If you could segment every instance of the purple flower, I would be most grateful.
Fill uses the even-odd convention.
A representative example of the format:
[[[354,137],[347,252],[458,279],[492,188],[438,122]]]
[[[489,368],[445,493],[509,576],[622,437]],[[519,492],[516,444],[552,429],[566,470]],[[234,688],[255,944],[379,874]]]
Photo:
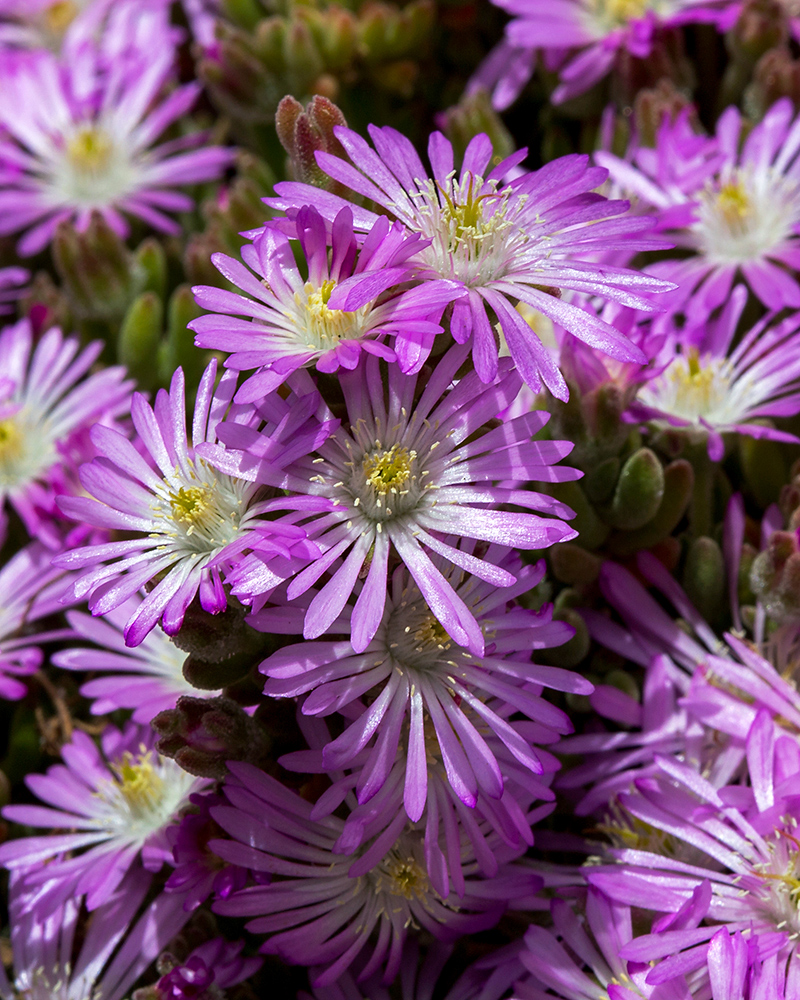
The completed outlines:
[[[104,346],[97,340],[81,351],[78,338],[64,338],[58,328],[49,329],[34,347],[32,325],[25,319],[0,331],[0,498],[10,501],[29,533],[56,549],[63,544],[63,533],[58,530],[56,496],[81,491],[77,478],[77,463],[95,454],[84,438],[86,429],[97,421],[109,422],[128,411],[131,382],[124,381],[124,368],[108,367],[85,378]]]
[[[61,600],[67,583],[61,570],[53,568],[51,564],[52,553],[40,543],[34,542],[15,554],[0,570],[0,592],[3,596],[0,612],[0,698],[18,700],[27,693],[27,686],[19,679],[36,673],[44,658],[38,643],[71,635],[69,630],[39,633],[31,632],[31,623],[61,611],[63,607]]]
[[[24,231],[17,250],[26,257],[46,248],[60,222],[69,218],[79,230],[85,229],[94,210],[124,239],[130,229],[122,213],[134,215],[161,232],[180,233],[180,226],[165,213],[187,211],[194,205],[190,196],[168,189],[217,178],[233,158],[232,150],[211,146],[190,150],[207,139],[201,132],[156,147],[152,144],[169,125],[189,110],[199,94],[199,84],[183,85],[154,107],[154,103],[172,73],[174,60],[173,43],[162,32],[153,31],[147,45],[106,69],[102,53],[84,45],[78,57],[62,61],[47,51],[4,53],[0,68],[0,87],[5,95],[0,111],[0,235]]]
[[[754,325],[733,347],[734,339],[748,297],[747,288],[739,284],[731,294],[720,316],[693,327],[680,329],[673,323],[658,336],[659,349],[654,352],[655,374],[640,386],[627,414],[635,420],[649,420],[686,430],[692,440],[707,441],[708,453],[713,460],[720,461],[724,455],[723,433],[735,432],[753,437],[798,443],[798,436],[777,429],[768,422],[771,418],[792,416],[800,410],[800,313],[796,312],[777,323],[775,313],[770,313]]]
[[[249,764],[232,763],[224,791],[231,804],[211,810],[214,817],[233,839],[213,841],[212,846],[224,859],[275,876],[269,885],[249,887],[214,905],[215,911],[231,916],[256,917],[246,925],[253,933],[270,935],[260,950],[277,955],[294,964],[325,966],[312,983],[323,986],[333,984],[363,950],[371,945],[371,955],[358,977],[365,980],[383,966],[383,983],[390,983],[398,973],[409,926],[413,924],[446,941],[493,926],[508,905],[526,906],[543,881],[523,868],[506,863],[492,881],[473,877],[474,864],[465,864],[468,874],[465,895],[442,898],[432,887],[425,868],[420,834],[406,829],[407,821],[403,812],[375,838],[370,833],[356,860],[336,854],[335,845],[343,829],[343,821],[333,816],[317,822],[310,820],[311,804]],[[509,860],[521,854],[519,849],[506,852]],[[379,932],[376,943],[369,945],[373,930]]]
[[[45,775],[31,773],[26,779],[29,789],[48,806],[10,805],[2,813],[8,819],[32,826],[71,831],[8,841],[0,847],[0,864],[14,870],[25,870],[28,884],[40,886],[48,882],[58,903],[74,895],[86,895],[86,906],[92,911],[108,901],[139,857],[146,869],[156,871],[173,856],[164,832],[187,802],[188,796],[206,783],[182,770],[175,762],[152,751],[153,737],[151,731],[130,722],[123,732],[109,725],[102,735],[102,752],[84,732],[76,731],[71,742],[62,748],[63,765],[52,766]],[[60,855],[71,850],[73,856],[65,859]]]
[[[571,1000],[687,1000],[699,995],[690,991],[683,975],[671,979],[666,987],[649,985],[646,980],[647,967],[624,960],[619,954],[634,938],[631,907],[611,901],[593,886],[586,894],[582,915],[578,915],[573,907],[563,899],[557,898],[551,903],[552,929],[532,925],[525,934],[523,948],[517,957],[529,974],[514,985],[514,997],[520,1000],[546,1000],[555,997]],[[734,994],[727,994],[728,1000],[733,1000]]]
[[[797,905],[799,844],[797,839],[800,754],[795,736],[775,738],[774,725],[766,711],[758,713],[746,740],[750,787],[739,785],[718,789],[693,768],[673,758],[658,758],[660,775],[636,783],[634,790],[619,797],[624,808],[641,823],[669,835],[668,856],[642,850],[613,851],[621,866],[589,869],[587,879],[616,901],[662,913],[650,932],[624,946],[620,954],[625,960],[649,964],[646,983],[659,986],[679,973],[698,972],[698,988],[715,997],[740,996],[746,979],[752,996],[789,996],[795,991],[798,961],[796,948],[799,928]],[[786,975],[794,986],[785,994],[782,987]],[[722,991],[723,972],[733,993]]]
[[[404,290],[402,286],[414,276],[415,268],[408,260],[428,244],[417,235],[408,235],[401,223],[380,216],[358,250],[350,207],[341,208],[331,227],[331,261],[329,265],[325,222],[314,207],[301,207],[289,229],[298,240],[307,263],[307,279],[299,271],[289,239],[277,230],[268,228],[242,249],[242,258],[258,278],[239,262],[221,253],[211,257],[223,276],[253,297],[249,298],[204,285],[193,288],[197,304],[215,313],[193,320],[188,326],[196,332],[196,346],[233,352],[225,367],[260,370],[237,391],[237,402],[258,401],[282,383],[296,369],[313,365],[321,372],[355,368],[363,351],[400,362],[404,372],[418,372],[429,352],[436,334],[442,332],[438,320],[446,303],[461,291],[457,284],[444,282]],[[394,351],[382,341],[387,335],[394,337]],[[249,321],[218,313],[250,316]]]
[[[621,360],[645,362],[639,350],[599,317],[559,298],[563,289],[599,297],[649,311],[655,308],[647,295],[666,290],[666,284],[639,272],[592,263],[593,256],[617,250],[653,249],[667,245],[640,234],[652,228],[652,220],[625,215],[629,203],[609,200],[593,192],[608,176],[582,155],[563,157],[501,186],[501,180],[526,156],[523,150],[488,171],[493,147],[487,135],[479,135],[470,142],[460,173],[455,172],[452,145],[439,133],[432,133],[428,150],[434,176],[430,178],[410,141],[393,129],[369,127],[375,151],[356,133],[340,126],[333,130],[353,163],[320,151],[316,161],[331,177],[382,208],[431,244],[419,254],[420,276],[430,282],[458,282],[463,292],[453,305],[450,330],[458,343],[471,342],[476,371],[483,382],[491,382],[497,374],[498,352],[493,324],[498,321],[512,356],[525,381],[537,391],[543,384],[562,400],[568,391],[556,363],[514,306],[522,300],[598,350]],[[347,203],[344,199],[304,184],[284,182],[275,186],[280,197],[266,202],[291,214],[303,205],[312,202],[330,222]],[[357,230],[370,231],[379,216],[351,205]]]
[[[78,611],[68,612],[67,618],[76,635],[93,643],[93,647],[75,647],[58,651],[50,658],[53,664],[63,669],[104,674],[83,683],[79,693],[92,700],[91,714],[103,715],[121,709],[133,709],[133,721],[147,724],[160,711],[173,708],[181,695],[210,698],[220,695],[222,691],[200,691],[184,679],[182,668],[187,654],[176,647],[160,629],[152,630],[133,651],[124,642],[123,627],[138,611],[143,598],[136,596],[106,614],[101,621]]]
[[[620,55],[629,55],[639,59],[649,59],[658,33],[665,28],[696,23],[715,23],[722,30],[732,27],[740,6],[727,0],[673,0],[657,3],[652,0],[613,0],[603,3],[592,0],[491,0],[513,17],[506,29],[506,38],[499,48],[507,56],[504,65],[493,51],[488,58],[489,66],[479,68],[478,78],[494,87],[493,104],[502,111],[515,100],[530,77],[535,64],[535,53],[544,53],[548,68],[559,70],[559,84],[551,95],[552,103],[559,104],[584,92],[611,71]]]
[[[61,52],[70,58],[78,55],[82,42],[97,37],[103,50],[109,57],[119,56],[121,52],[148,37],[152,40],[154,27],[160,29],[163,38],[171,33],[169,22],[169,0],[0,0],[0,47],[19,46],[27,49],[46,48]]]
[[[659,227],[681,248],[693,252],[683,259],[663,261],[647,270],[676,283],[677,290],[663,297],[662,304],[672,310],[682,310],[702,323],[710,312],[727,301],[736,276],[742,275],[755,295],[771,310],[800,307],[800,286],[794,276],[800,257],[800,161],[798,150],[800,123],[788,98],[777,101],[742,142],[743,123],[739,110],[730,106],[719,119],[714,141],[692,135],[683,117],[672,124],[666,120],[658,133],[656,149],[640,149],[634,156],[635,166],[602,151],[595,158],[608,169],[614,182],[657,212]]]
[[[454,641],[480,656],[485,641],[474,615],[429,556],[429,552],[495,586],[510,586],[516,577],[458,544],[458,536],[537,550],[576,535],[558,516],[572,516],[572,511],[548,497],[523,489],[510,489],[506,483],[535,480],[562,481],[579,477],[579,472],[553,464],[572,450],[568,442],[530,441],[548,418],[543,412],[528,413],[491,430],[486,423],[509,405],[521,383],[509,359],[503,359],[493,383],[483,384],[473,371],[452,384],[468,350],[457,345],[442,357],[417,398],[418,377],[404,375],[396,365],[388,366],[386,399],[379,360],[371,355],[354,371],[339,376],[349,420],[313,452],[283,469],[260,457],[268,441],[251,426],[222,424],[217,433],[232,451],[206,446],[201,453],[225,472],[292,492],[273,503],[304,516],[304,528],[324,553],[291,581],[286,592],[290,601],[307,592],[327,570],[333,573],[308,606],[303,633],[305,638],[318,638],[339,618],[361,573],[367,573],[352,613],[352,647],[362,653],[374,637],[384,617],[389,559],[393,549],[406,565],[430,610]],[[233,593],[243,598],[258,592],[258,583],[248,583],[249,563],[245,559],[230,578]],[[553,518],[489,508],[490,504],[510,504],[557,515]],[[307,514],[311,499],[324,498],[330,505],[320,513]]]
[[[179,898],[160,894],[141,912],[141,907],[150,886],[150,876],[139,868],[130,871],[107,901],[93,913],[93,919],[87,922],[79,899],[69,898],[55,904],[42,902],[25,884],[21,873],[12,873],[10,880],[9,922],[13,963],[13,981],[9,982],[0,964],[0,995],[5,1000],[21,997],[78,1000],[101,996],[106,1000],[121,1000],[166,944],[180,931],[189,916],[181,911]]]
[[[215,428],[228,410],[231,426],[244,426],[257,419],[250,408],[230,404],[236,385],[235,373],[225,373],[215,392],[216,361],[211,363],[201,379],[194,410],[191,445],[186,438],[184,373],[178,368],[168,393],[160,389],[153,410],[138,393],[133,396],[132,422],[153,463],[148,463],[126,437],[112,429],[96,426],[91,436],[101,456],[81,468],[81,482],[92,497],[62,498],[61,506],[69,515],[87,523],[139,534],[135,538],[77,549],[58,558],[58,564],[71,568],[89,568],[73,585],[77,600],[89,595],[90,610],[97,616],[118,608],[158,574],[161,578],[128,619],[124,632],[127,645],[138,645],[161,618],[163,629],[172,636],[180,629],[186,609],[198,592],[203,609],[213,614],[223,611],[228,603],[220,574],[245,550],[256,549],[263,559],[297,568],[319,551],[307,542],[304,529],[259,518],[268,509],[259,485],[221,473],[195,454],[198,444],[215,441]],[[272,427],[280,426],[271,440],[278,467],[313,449],[329,432],[312,418],[313,410],[301,402],[293,408],[276,398],[272,412],[281,411]]]
[[[451,890],[461,897],[467,891],[465,863],[489,880],[497,875],[505,852],[510,848],[518,851],[534,844],[533,826],[555,809],[555,800],[548,784],[559,765],[555,757],[537,747],[536,755],[545,773],[536,775],[518,761],[496,736],[487,732],[483,738],[502,771],[503,791],[497,799],[478,789],[472,807],[461,800],[450,782],[442,754],[434,740],[426,741],[427,765],[427,802],[418,827],[425,830],[423,848],[427,873],[434,890],[445,898]],[[402,746],[381,789],[367,801],[358,806],[351,792],[359,785],[363,769],[368,762],[368,749],[357,756],[350,771],[332,770],[323,766],[321,750],[298,751],[279,758],[283,768],[310,773],[326,773],[332,783],[316,802],[310,816],[314,821],[331,815],[345,800],[351,809],[335,847],[338,853],[352,854],[358,851],[367,836],[389,827],[404,809],[404,796],[407,750]],[[547,732],[529,722],[508,722],[522,740],[546,737]],[[325,745],[331,734],[319,721],[322,731],[314,745]],[[463,844],[470,844],[467,858],[463,852]],[[503,710],[496,700],[488,707]],[[310,727],[307,719],[302,721],[306,734]],[[536,799],[545,800],[533,808]]]
[[[245,942],[229,942],[218,936],[196,947],[183,963],[167,952],[159,956],[158,967],[161,977],[153,986],[134,993],[133,1000],[139,996],[144,1000],[218,1000],[225,995],[223,991],[240,983],[255,973],[263,962],[257,957],[245,958],[240,955]]]
[[[324,716],[343,710],[352,721],[337,738],[322,748],[322,765],[330,771],[352,766],[367,745],[372,744],[360,770],[356,790],[360,804],[369,801],[386,782],[402,741],[407,743],[403,801],[410,820],[419,821],[427,804],[429,759],[440,755],[451,787],[468,807],[475,807],[479,790],[495,801],[501,798],[505,784],[499,763],[483,736],[488,732],[497,737],[515,759],[534,774],[543,774],[543,765],[534,747],[506,718],[510,711],[520,712],[533,722],[542,742],[551,742],[572,729],[566,714],[539,696],[544,686],[588,695],[592,688],[579,674],[531,663],[532,651],[566,642],[571,630],[561,622],[553,622],[549,606],[537,613],[508,606],[518,595],[532,589],[543,577],[545,565],[523,566],[517,555],[495,545],[485,552],[488,562],[513,572],[517,583],[503,588],[469,577],[462,583],[458,567],[446,567],[442,574],[474,617],[486,641],[486,654],[478,657],[452,641],[435,617],[404,566],[394,572],[381,623],[372,641],[360,653],[346,640],[285,646],[259,666],[268,678],[265,695],[291,698],[308,693],[301,706],[305,715]],[[268,632],[283,609],[255,614],[251,624]],[[349,632],[345,615],[335,631]],[[369,693],[368,705],[360,700]]]

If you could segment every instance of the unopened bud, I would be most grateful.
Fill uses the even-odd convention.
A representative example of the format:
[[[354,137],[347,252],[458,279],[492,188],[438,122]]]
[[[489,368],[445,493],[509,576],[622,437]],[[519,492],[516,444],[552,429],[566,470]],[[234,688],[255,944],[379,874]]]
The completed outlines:
[[[338,125],[346,126],[346,121],[340,109],[327,98],[318,95],[312,98],[304,111],[299,102],[290,96],[284,97],[278,107],[275,120],[279,140],[289,156],[292,174],[297,180],[333,191],[336,183],[320,169],[316,162],[315,153],[322,150],[346,160],[344,149],[334,133],[334,128]]]
[[[664,493],[664,473],[660,462],[656,455],[648,448],[639,448],[624,464],[619,477],[609,509],[604,513],[604,517],[612,526],[627,530],[633,530],[641,527],[654,517],[661,503]]]
[[[264,768],[271,743],[263,728],[248,715],[236,702],[224,697],[209,699],[181,696],[174,709],[165,710],[156,715],[151,724],[158,735],[156,748],[159,753],[173,759],[188,773],[219,779],[227,773],[226,760],[244,761]]]

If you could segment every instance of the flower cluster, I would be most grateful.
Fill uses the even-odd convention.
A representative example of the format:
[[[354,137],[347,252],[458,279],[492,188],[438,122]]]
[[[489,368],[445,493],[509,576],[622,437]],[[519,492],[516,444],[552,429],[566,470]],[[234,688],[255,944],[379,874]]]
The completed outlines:
[[[170,0],[0,0],[0,788],[9,927],[0,980],[2,1000],[236,1000],[275,993],[304,1000],[795,1000],[800,994],[800,462],[800,92],[788,38],[800,38],[795,11],[754,0],[496,0],[512,19],[504,27],[484,9],[427,4]],[[465,85],[464,97],[446,112],[435,101]],[[306,109],[286,92],[315,94]]]

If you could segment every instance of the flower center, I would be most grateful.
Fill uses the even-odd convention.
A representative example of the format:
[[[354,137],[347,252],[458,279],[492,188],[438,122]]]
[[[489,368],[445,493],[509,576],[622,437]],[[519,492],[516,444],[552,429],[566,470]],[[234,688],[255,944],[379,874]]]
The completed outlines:
[[[67,143],[67,152],[71,166],[79,173],[92,176],[103,173],[107,168],[113,152],[113,143],[106,133],[90,125],[84,125],[78,131]]]
[[[789,237],[800,217],[800,185],[795,181],[766,168],[755,174],[738,170],[716,187],[710,187],[702,197],[695,227],[700,251],[714,263],[743,263],[757,259],[776,249]]]
[[[336,286],[336,282],[328,279],[317,289],[309,281],[304,285],[305,301],[299,291],[295,296],[295,302],[305,320],[305,332],[308,339],[307,346],[313,350],[327,350],[343,339],[356,339],[362,336],[365,326],[365,318],[371,310],[371,303],[353,311],[330,309],[327,304]]]
[[[6,463],[18,458],[22,451],[22,435],[13,419],[0,420],[0,463]]]
[[[594,0],[593,11],[597,22],[603,26],[606,32],[626,25],[633,20],[642,18],[651,6],[649,0]]]
[[[413,856],[404,856],[394,848],[374,872],[374,889],[376,893],[384,893],[405,898],[407,900],[417,899],[423,901],[430,895],[431,887],[426,873]]]
[[[244,504],[244,492],[248,484],[218,473],[200,460],[193,470],[192,478],[178,486],[174,480],[165,482],[165,490],[154,509],[157,517],[164,519],[166,523],[160,533],[173,537],[176,547],[191,553],[208,554],[228,544],[238,536]]]
[[[386,634],[387,647],[393,659],[405,669],[439,673],[443,671],[448,674],[455,668],[460,649],[431,611],[417,590],[410,593],[411,601],[403,599],[393,610],[387,623]]]
[[[696,349],[692,348],[684,355],[678,355],[660,377],[643,388],[640,393],[641,400],[679,418],[694,422],[701,416],[712,422],[724,422],[723,413],[729,396],[731,383],[728,362],[724,359],[707,358],[702,361]]]
[[[79,12],[77,4],[69,0],[59,0],[47,7],[43,15],[43,21],[46,30],[53,35],[61,37],[74,20]]]
[[[126,751],[121,761],[113,768],[117,772],[120,792],[133,817],[139,820],[147,819],[159,806],[164,797],[165,787],[163,779],[153,765],[151,752],[145,751],[138,758]]]
[[[497,192],[495,181],[490,182],[489,190],[479,193],[487,185],[482,177],[470,174],[460,181],[451,176],[444,185],[432,180],[418,182],[420,191],[411,194],[415,204],[415,227],[432,240],[432,245],[422,252],[422,258],[434,271],[444,277],[463,281],[467,286],[479,286],[504,275],[513,264],[515,255],[530,239],[527,233],[515,220],[525,202],[525,196],[515,196],[513,203],[508,191]]]
[[[377,493],[383,496],[389,493],[395,494],[400,492],[399,488],[405,485],[412,476],[412,463],[417,453],[395,443],[389,450],[378,451],[365,455],[363,459],[363,470],[367,481]]]

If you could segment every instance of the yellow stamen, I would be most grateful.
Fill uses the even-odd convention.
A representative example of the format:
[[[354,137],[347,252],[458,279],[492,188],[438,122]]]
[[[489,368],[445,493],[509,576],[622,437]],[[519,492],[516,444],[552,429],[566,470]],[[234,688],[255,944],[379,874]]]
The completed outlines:
[[[114,768],[118,776],[119,788],[133,815],[143,817],[151,813],[159,804],[163,798],[165,789],[163,779],[153,766],[152,759],[153,753],[144,750],[138,758],[126,751],[122,759]]]
[[[0,463],[7,462],[13,460],[19,456],[22,448],[22,436],[15,422],[11,419],[0,420]]]
[[[383,495],[390,493],[396,493],[412,476],[411,465],[416,456],[416,452],[403,446],[394,445],[389,449],[365,455],[363,461],[363,470],[367,480],[377,492]]]
[[[113,145],[109,137],[103,132],[90,125],[85,125],[70,139],[67,145],[67,152],[72,165],[81,173],[96,174],[102,172],[107,166],[113,150]]]

